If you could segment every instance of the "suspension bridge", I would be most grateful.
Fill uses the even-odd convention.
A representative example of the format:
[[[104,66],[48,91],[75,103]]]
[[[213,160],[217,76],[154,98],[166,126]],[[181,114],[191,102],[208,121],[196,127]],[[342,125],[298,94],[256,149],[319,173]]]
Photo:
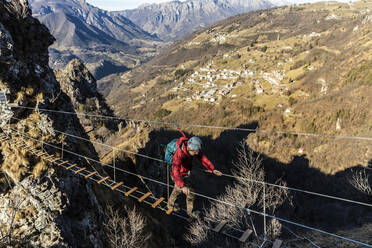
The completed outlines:
[[[48,162],[73,174],[95,182],[100,185],[107,187],[113,191],[117,191],[121,193],[126,197],[131,197],[142,203],[150,205],[152,208],[156,208],[163,212],[167,215],[171,215],[184,220],[189,220],[184,215],[168,210],[164,207],[167,203],[164,197],[157,198],[150,192],[142,192],[139,185],[130,187],[122,181],[117,181],[116,172],[119,172],[138,177],[151,182],[167,187],[173,188],[174,186],[164,182],[117,167],[115,163],[115,157],[113,157],[113,164],[107,164],[79,153],[65,149],[62,143],[61,147],[44,142],[43,137],[39,139],[34,138],[19,130],[11,127],[10,120],[21,121],[21,119],[15,117],[11,117],[7,127],[3,127],[4,132],[0,134],[0,138],[1,142],[7,142],[15,145],[20,149],[24,149]],[[218,129],[240,131],[285,134],[293,134],[301,136],[334,138],[335,139],[348,139],[364,141],[372,141],[372,137],[345,136],[341,136],[326,134],[317,134],[287,131],[267,130],[221,127],[190,124],[163,122],[148,120],[140,120],[82,113],[52,110],[19,106],[11,106],[39,112],[52,112],[57,114],[70,115],[80,115],[89,117],[104,118],[114,120],[131,121],[174,126],[177,127],[193,127]],[[242,230],[234,226],[228,220],[220,221],[209,219],[210,223],[214,223],[214,225],[205,227],[212,231],[242,242],[248,243],[254,247],[264,247],[265,244],[269,244],[274,248],[285,247],[281,240],[278,239],[273,241],[266,238],[266,232],[263,238],[258,236],[253,224],[250,229]],[[276,216],[267,214],[265,206],[263,212],[257,211],[196,192],[191,192],[195,195],[205,199],[239,209],[248,213],[257,215],[263,217],[265,227],[267,218],[274,219],[280,222],[295,226],[302,229],[322,234],[331,237],[362,247],[372,247],[372,244],[356,240],[333,233]],[[222,173],[224,177],[241,180],[258,184],[263,187],[263,193],[267,187],[273,187],[349,203],[370,208],[372,204],[320,193],[271,183],[244,178],[234,175]],[[112,146],[58,130],[53,131],[78,140],[89,142],[112,149],[113,156],[119,152],[123,152],[155,161],[160,163],[164,163],[163,159],[153,157],[128,150]],[[114,178],[111,177],[92,168],[83,167],[78,164],[63,158],[63,152],[98,164],[114,170]],[[305,237],[302,237],[293,232],[288,227],[282,226],[295,236],[307,241],[314,247],[320,247],[313,241]],[[47,153],[45,147],[53,148],[62,152],[62,157],[57,157],[53,154]],[[26,140],[33,140],[41,145],[41,149],[35,149],[28,145]],[[22,140],[22,142],[15,143],[11,140],[13,134]],[[248,241],[252,236],[254,234],[257,242]],[[240,236],[235,234],[240,232]]]

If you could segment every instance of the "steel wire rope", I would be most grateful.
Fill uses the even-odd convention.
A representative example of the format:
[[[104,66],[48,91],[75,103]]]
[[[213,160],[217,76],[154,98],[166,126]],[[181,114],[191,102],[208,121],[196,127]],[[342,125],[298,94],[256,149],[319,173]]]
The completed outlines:
[[[267,214],[247,208],[243,207],[211,197],[198,193],[194,192],[190,192],[193,194],[200,197],[223,204],[240,209],[249,213],[255,213],[255,214],[274,219],[306,229],[308,229],[317,232],[343,240],[352,243],[372,248],[372,245],[358,241],[345,237],[335,234],[319,229],[302,224],[298,223],[282,218]],[[146,179],[162,185],[166,186],[166,184],[162,182],[133,173],[122,170],[124,172],[135,175],[136,176],[140,176]],[[71,152],[66,150],[66,152],[69,152],[77,156],[79,156],[109,167],[112,167],[101,162],[76,153]],[[47,143],[43,143],[57,149],[61,149],[61,148],[51,145]],[[37,139],[35,139],[26,135],[25,136],[35,140]],[[10,128],[11,129],[15,131],[17,131],[16,129]],[[170,186],[173,187],[174,189],[174,186]]]
[[[118,151],[126,152],[127,153],[140,156],[141,157],[153,160],[160,162],[164,162],[163,160],[155,158],[145,155],[130,151],[125,149],[119,148],[105,144],[100,142],[94,141],[78,136],[64,132],[54,129],[53,130],[57,133],[63,134],[71,137],[82,140],[95,144],[100,145],[114,149]],[[23,120],[15,117],[10,117],[12,118],[19,121],[21,121]]]
[[[321,248],[321,247],[315,244],[314,241],[313,241],[308,238],[304,236],[300,236],[284,225],[282,225],[286,230],[297,238],[299,239],[308,241],[310,244],[317,248]]]
[[[370,207],[372,207],[372,204],[356,201],[344,198],[333,196],[328,195],[315,192],[309,191],[281,185],[264,182],[237,176],[226,174],[223,173],[223,176],[233,178],[240,180],[262,184],[283,189],[309,194],[332,199],[347,202],[365,206]]]
[[[238,231],[243,233],[244,231],[234,227],[230,226],[231,229]],[[64,165],[61,166],[65,168],[66,168],[73,163],[69,162]],[[93,175],[95,176],[88,178],[90,179],[97,182],[99,180],[92,178],[97,175]],[[103,184],[108,187],[109,187],[113,184],[110,185],[105,181]],[[48,146],[54,147],[55,148],[59,148],[54,146],[53,146],[48,143],[44,143]],[[87,170],[82,171],[84,172],[78,173],[81,174],[85,174],[89,171]],[[217,223],[219,222],[209,218],[207,218],[211,221],[215,223]],[[137,189],[136,192],[141,193],[142,195],[146,194]],[[153,199],[157,199],[151,194],[149,197]],[[125,185],[121,185],[129,189],[131,189],[131,188]],[[137,199],[139,199],[139,197],[136,197],[131,194],[130,196],[134,197]],[[34,154],[35,154],[34,151],[36,150],[31,150],[30,148],[30,151]],[[110,179],[106,181],[110,181],[114,182],[114,181]],[[117,191],[124,193],[126,192],[123,192],[117,189]],[[165,203],[167,203],[167,201],[162,201]],[[212,230],[211,228],[207,226],[210,230]],[[79,168],[79,166],[76,166],[76,168]],[[102,178],[102,176],[100,175],[98,176]],[[11,128],[12,130],[17,131],[15,130]],[[184,217],[186,220],[188,219]],[[160,208],[163,210],[165,209]],[[237,239],[239,238],[234,237]],[[24,139],[23,142],[25,142]],[[31,138],[33,137],[28,137]],[[36,140],[38,139],[33,139]],[[93,161],[96,162],[98,161]],[[85,156],[84,158],[86,158]],[[87,159],[89,159],[88,157]],[[183,208],[182,210],[184,210]]]
[[[295,188],[276,184],[269,183],[262,181],[255,180],[237,176],[228,174],[222,173],[223,176],[240,180],[257,183],[279,188],[313,195],[322,197],[346,202],[365,206],[370,207],[372,207],[372,204],[367,203],[348,199],[329,195],[319,193]],[[167,163],[164,160],[156,158],[142,154],[111,146],[100,142],[92,141],[88,139],[78,136],[64,132],[54,129],[55,132],[78,139],[82,140],[114,149],[120,151],[125,152],[145,158],[159,162],[163,163]],[[10,118],[12,118],[21,121],[21,119],[13,117]],[[200,169],[197,170],[199,170],[210,173],[209,171],[205,171]],[[105,165],[110,167],[112,167],[109,165]]]
[[[229,237],[238,240],[240,238],[230,234],[223,231],[222,234]],[[172,214],[184,220],[188,221],[188,218],[185,217],[176,213],[172,212]],[[110,185],[105,182],[103,185],[110,187],[116,183],[118,183],[110,179],[106,181],[109,181],[114,182]],[[83,175],[87,173],[89,174],[89,170],[85,170],[81,172],[80,173],[78,173]],[[93,177],[89,177],[89,179],[93,181],[97,182],[100,180],[94,179],[95,174]],[[61,166],[65,168],[69,167],[66,165],[71,165],[71,162],[69,162],[64,165]],[[128,195],[138,200],[141,197],[137,197],[132,194]],[[256,244],[251,242],[246,242],[244,243],[248,243],[257,247],[260,247]],[[119,189],[115,189],[115,190],[124,194],[127,193]],[[144,195],[145,193],[139,190],[136,190],[137,193]],[[149,205],[153,204],[149,202],[146,200],[141,201]],[[210,230],[214,231],[213,230],[212,228],[206,225],[202,224],[204,226]],[[233,227],[230,227],[234,230],[240,231],[241,232],[245,232],[241,230]],[[156,200],[157,198],[153,196],[153,194],[152,193],[149,197]],[[123,186],[128,189],[132,189],[124,184],[120,186]],[[164,211],[165,211],[165,209],[159,206],[158,207],[158,208]],[[97,176],[103,178],[98,172]],[[78,166],[75,167],[79,170],[81,168]],[[212,220],[213,222],[218,223],[217,221]],[[166,203],[168,202],[164,201],[162,202]]]
[[[177,123],[167,122],[148,120],[139,119],[123,118],[111,116],[100,115],[83,113],[81,112],[73,112],[53,110],[44,109],[38,108],[34,108],[23,106],[11,106],[17,108],[23,108],[25,109],[59,113],[66,114],[76,115],[80,115],[92,117],[104,118],[118,120],[140,122],[166,125],[179,126],[194,127],[205,128],[226,130],[233,131],[258,132],[265,133],[288,134],[301,136],[316,137],[320,137],[340,139],[348,139],[363,140],[372,141],[372,137],[354,136],[347,135],[343,136],[341,135],[321,134],[301,132],[289,131],[269,130],[259,129],[241,128],[237,128],[218,126],[203,125],[199,124]]]

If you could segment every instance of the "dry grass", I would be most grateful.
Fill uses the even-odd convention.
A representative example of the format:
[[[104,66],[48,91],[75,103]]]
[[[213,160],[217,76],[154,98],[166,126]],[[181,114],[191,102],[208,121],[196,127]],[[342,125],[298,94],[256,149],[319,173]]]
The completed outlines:
[[[43,174],[46,170],[47,172],[48,167],[47,163],[43,160],[42,160],[37,163],[36,164],[33,169],[32,171],[32,175],[33,174],[35,178],[40,178]]]
[[[2,152],[4,157],[4,160],[2,166],[2,170],[6,172],[14,181],[19,181],[24,176],[25,176],[29,169],[29,165],[30,165],[29,159],[26,154],[25,150],[20,150],[13,146],[7,143],[1,147],[3,147],[3,148]]]

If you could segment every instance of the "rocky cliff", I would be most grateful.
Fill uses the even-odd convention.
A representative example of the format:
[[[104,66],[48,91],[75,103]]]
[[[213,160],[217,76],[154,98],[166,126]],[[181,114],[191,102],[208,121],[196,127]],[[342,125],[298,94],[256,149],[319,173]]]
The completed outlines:
[[[105,100],[97,90],[97,83],[94,77],[80,60],[75,59],[68,64],[64,70],[55,71],[57,81],[61,84],[61,92],[65,92],[70,98],[75,110],[79,113],[84,113],[88,115],[79,114],[78,117],[86,132],[90,134],[91,138],[98,139],[103,141],[111,134],[118,130],[119,122],[112,118],[98,117],[101,116],[109,116],[114,117],[113,112],[106,103]]]
[[[11,109],[11,114],[1,127],[10,136],[10,142],[2,142],[1,147],[1,176],[2,188],[0,198],[0,227],[3,244],[15,247],[102,247],[101,235],[99,226],[100,208],[91,189],[90,184],[80,178],[56,168],[39,157],[15,146],[16,142],[23,142],[35,149],[40,149],[42,140],[44,150],[50,154],[61,156],[61,150],[49,146],[60,147],[63,141],[66,148],[93,158],[97,158],[95,150],[89,142],[82,143],[76,140],[62,136],[57,130],[80,136],[88,137],[80,123],[78,118],[39,110],[37,108],[69,111],[73,111],[73,104],[68,96],[62,92],[59,84],[56,80],[52,71],[48,66],[48,48],[54,41],[47,28],[32,16],[26,0],[4,1],[0,0],[0,90],[6,93],[9,102],[19,105]],[[86,163],[65,153],[64,158],[82,165]]]

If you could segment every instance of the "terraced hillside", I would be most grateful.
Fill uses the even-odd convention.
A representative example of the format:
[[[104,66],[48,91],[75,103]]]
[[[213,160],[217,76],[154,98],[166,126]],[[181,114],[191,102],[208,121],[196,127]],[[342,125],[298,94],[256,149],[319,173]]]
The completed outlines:
[[[148,63],[132,71],[116,76],[110,76],[100,81],[99,87],[118,116],[154,119],[173,122],[234,127],[255,123],[258,129],[271,130],[286,130],[290,131],[343,136],[365,136],[372,137],[372,78],[371,74],[372,58],[371,44],[372,40],[372,1],[360,1],[352,4],[332,3],[321,3],[279,8],[254,12],[233,17],[197,32],[176,43],[169,49]],[[372,157],[372,147],[370,142],[350,139],[318,138],[288,134],[282,135],[271,133],[253,133],[248,136],[250,148],[286,163],[298,157],[309,160],[311,166],[317,168],[328,175],[358,165],[367,166]],[[218,136],[220,131],[205,129],[186,129],[196,134]]]

